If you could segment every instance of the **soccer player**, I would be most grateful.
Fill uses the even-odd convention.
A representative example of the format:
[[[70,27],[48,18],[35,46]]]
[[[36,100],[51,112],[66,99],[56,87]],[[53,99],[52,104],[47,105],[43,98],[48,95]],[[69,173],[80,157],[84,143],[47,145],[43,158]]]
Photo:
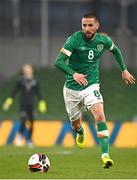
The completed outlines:
[[[5,101],[3,105],[3,110],[5,111],[9,110],[10,106],[12,105],[16,95],[18,92],[20,95],[19,101],[20,111],[20,115],[21,123],[19,131],[19,135],[17,143],[17,145],[21,145],[21,141],[23,136],[24,136],[24,132],[26,128],[25,126],[27,119],[30,123],[29,136],[27,142],[27,143],[30,147],[33,146],[31,139],[32,139],[33,128],[34,116],[34,112],[35,96],[37,96],[39,100],[38,108],[41,113],[45,113],[47,109],[47,106],[45,101],[41,94],[39,84],[35,77],[34,76],[33,69],[32,65],[28,64],[24,64],[22,69],[23,73],[23,76],[22,76],[18,79],[12,92],[10,97],[8,97]]]
[[[66,73],[66,80],[63,91],[65,104],[66,108],[72,127],[77,133],[76,139],[76,143],[78,147],[83,148],[85,145],[85,132],[84,127],[82,124],[81,117],[83,106],[86,106],[89,111],[93,114],[97,128],[97,134],[98,138],[101,148],[101,156],[102,164],[104,168],[108,168],[113,165],[114,161],[110,158],[109,151],[109,138],[108,129],[105,117],[103,105],[103,99],[99,89],[100,89],[99,74],[99,64],[100,58],[103,53],[106,49],[113,53],[122,73],[122,78],[126,84],[135,84],[135,79],[132,74],[129,73],[123,60],[121,52],[117,46],[114,43],[111,38],[106,35],[97,32],[100,25],[99,21],[96,16],[90,14],[85,14],[82,18],[82,30],[74,33],[69,37],[63,46],[58,55],[55,62],[55,66],[62,71]]]

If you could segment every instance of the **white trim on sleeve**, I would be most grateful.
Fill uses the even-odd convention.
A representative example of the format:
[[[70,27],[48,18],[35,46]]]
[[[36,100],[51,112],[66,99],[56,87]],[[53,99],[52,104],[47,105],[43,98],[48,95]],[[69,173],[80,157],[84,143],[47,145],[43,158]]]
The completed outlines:
[[[72,52],[63,48],[61,50],[62,54],[63,53],[70,57],[72,53]]]
[[[110,46],[109,50],[112,51],[114,47],[114,43],[112,43],[111,48]]]

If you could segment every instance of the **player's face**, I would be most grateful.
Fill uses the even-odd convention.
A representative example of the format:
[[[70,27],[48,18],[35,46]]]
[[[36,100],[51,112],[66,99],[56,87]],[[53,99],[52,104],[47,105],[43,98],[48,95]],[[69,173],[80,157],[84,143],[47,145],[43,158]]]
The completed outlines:
[[[23,68],[23,73],[25,78],[27,79],[31,79],[33,76],[33,68],[29,65],[24,65]]]
[[[82,29],[87,38],[92,38],[95,34],[97,31],[99,27],[99,22],[95,20],[97,19],[91,18],[82,18]]]

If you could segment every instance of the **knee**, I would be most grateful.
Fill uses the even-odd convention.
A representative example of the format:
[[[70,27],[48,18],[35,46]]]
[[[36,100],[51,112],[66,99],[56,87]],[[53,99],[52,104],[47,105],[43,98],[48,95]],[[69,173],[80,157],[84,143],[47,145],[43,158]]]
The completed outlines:
[[[103,112],[97,112],[94,116],[96,122],[101,122],[105,121],[105,116]]]

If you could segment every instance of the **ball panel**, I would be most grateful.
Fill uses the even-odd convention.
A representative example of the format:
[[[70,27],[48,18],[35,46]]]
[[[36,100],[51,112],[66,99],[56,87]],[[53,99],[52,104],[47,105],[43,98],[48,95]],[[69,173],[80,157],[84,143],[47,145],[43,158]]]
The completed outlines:
[[[47,172],[50,166],[50,162],[47,156],[41,153],[37,153],[32,155],[31,155],[28,161],[28,167],[31,172],[39,172],[37,171],[42,172]]]

